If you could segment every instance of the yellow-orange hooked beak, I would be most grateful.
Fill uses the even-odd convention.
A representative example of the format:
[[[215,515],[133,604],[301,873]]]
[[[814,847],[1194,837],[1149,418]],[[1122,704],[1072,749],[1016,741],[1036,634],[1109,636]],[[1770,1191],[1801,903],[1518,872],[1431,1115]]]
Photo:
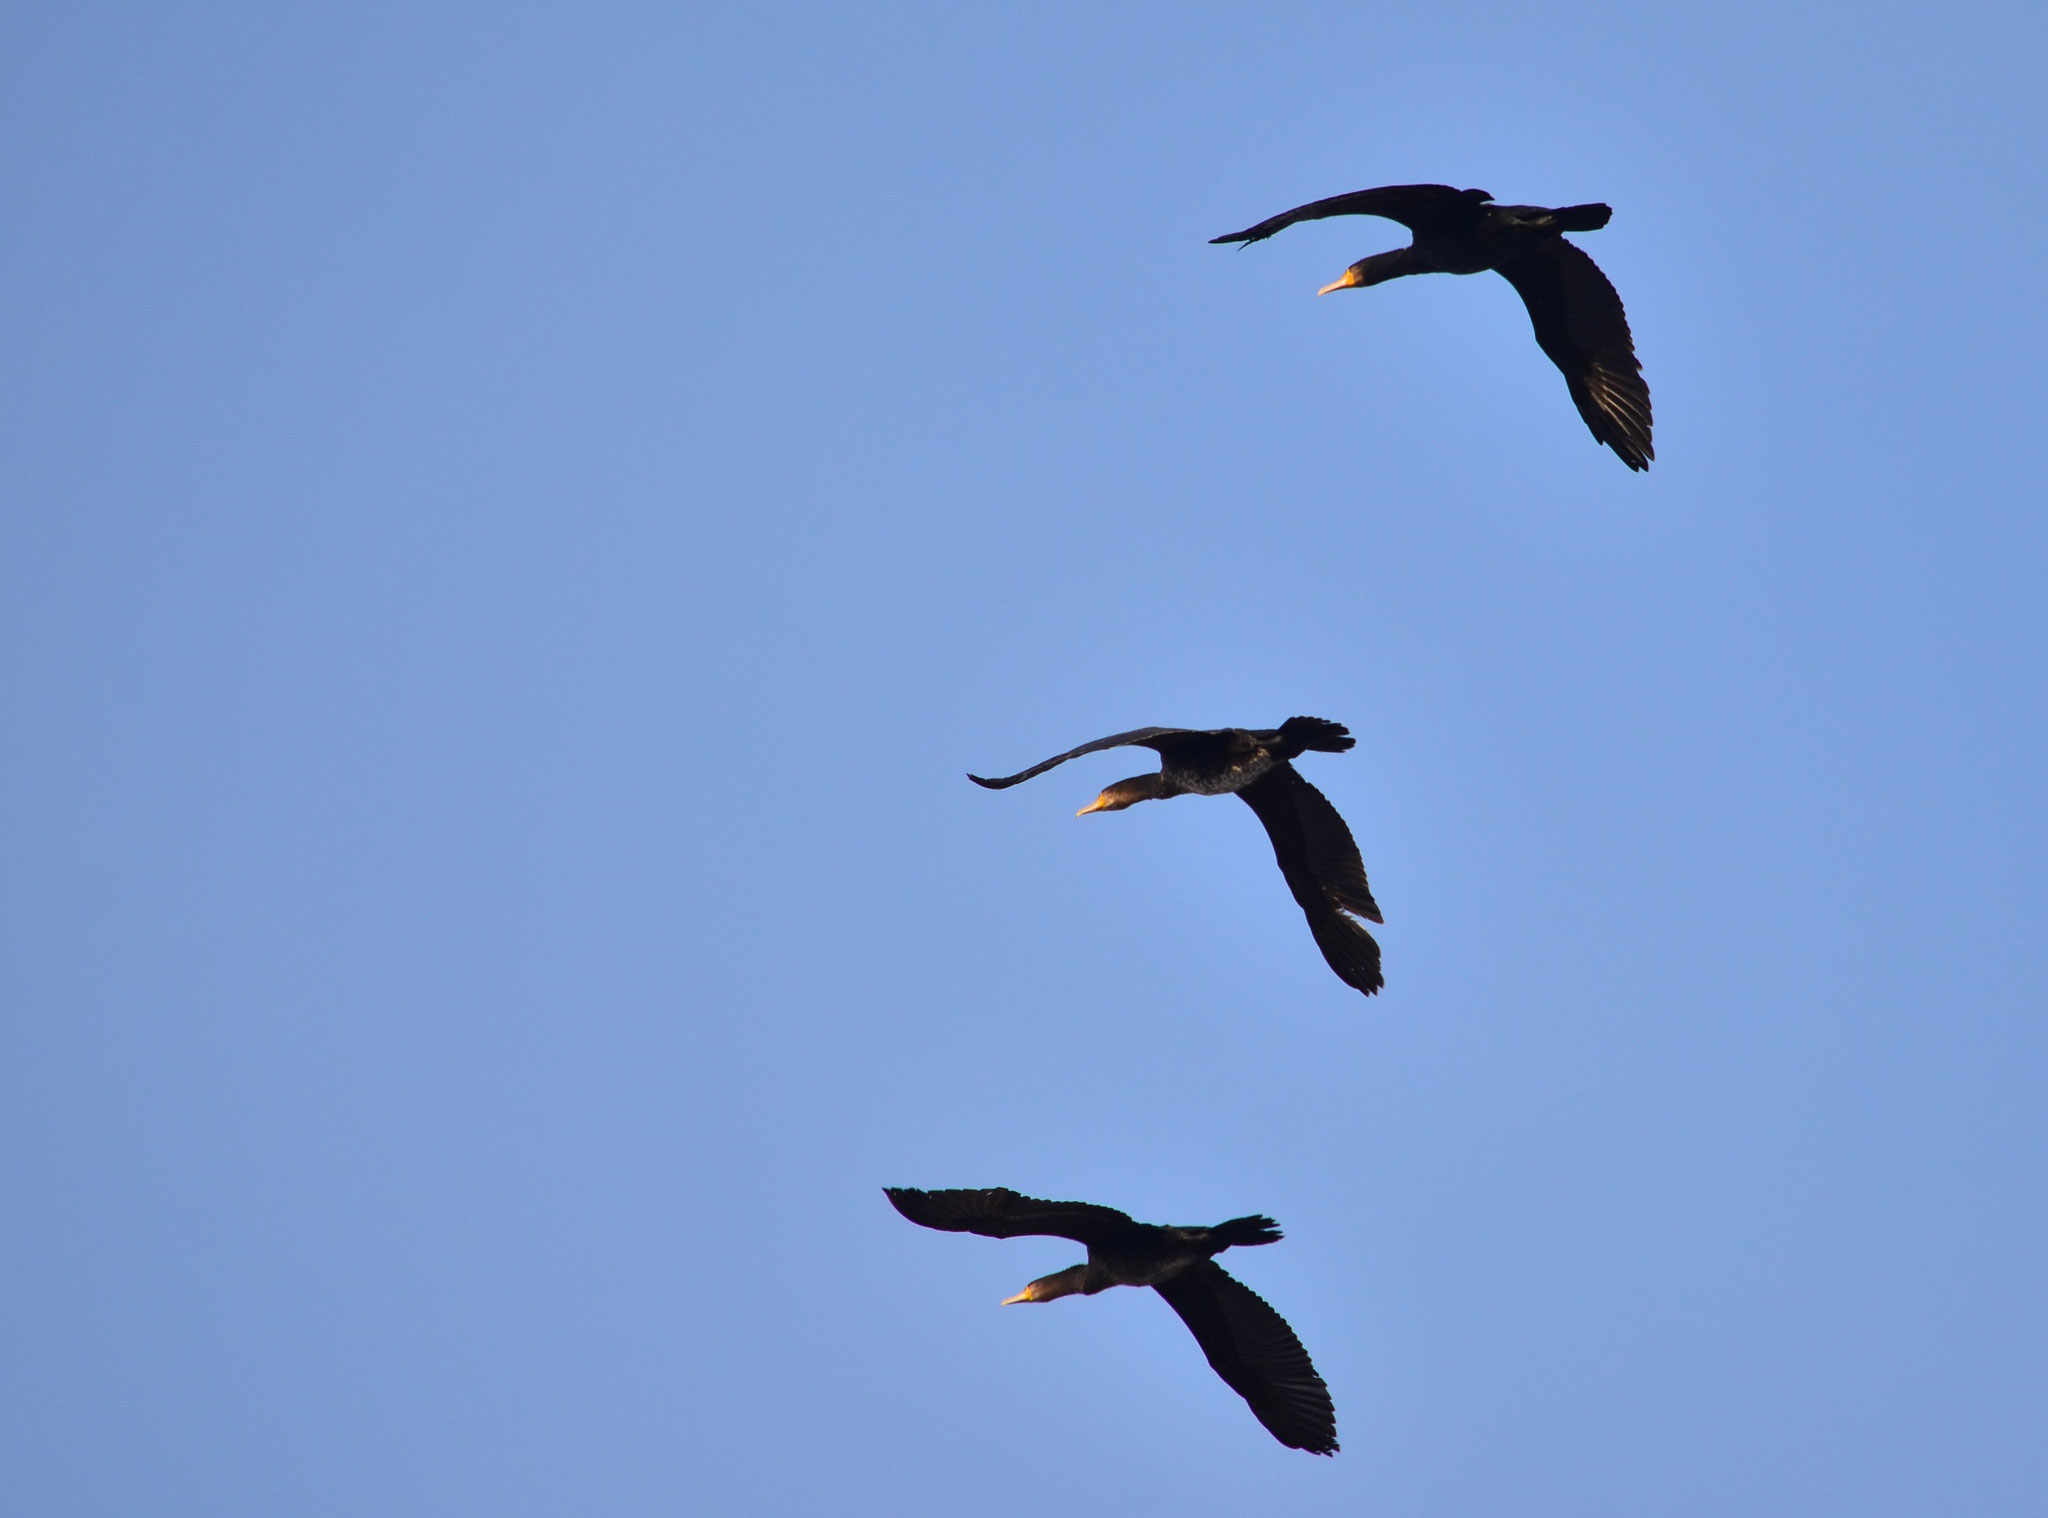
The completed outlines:
[[[1012,1305],[1020,1303],[1027,1303],[1031,1301],[1031,1289],[1028,1285],[1024,1290],[1015,1295],[1003,1300],[999,1305]]]
[[[1076,816],[1084,816],[1091,813],[1109,809],[1106,796],[1100,796],[1091,804],[1077,811]]]
[[[1336,280],[1318,290],[1317,294],[1321,296],[1341,289],[1353,287],[1359,284],[1355,269],[1348,269]]]

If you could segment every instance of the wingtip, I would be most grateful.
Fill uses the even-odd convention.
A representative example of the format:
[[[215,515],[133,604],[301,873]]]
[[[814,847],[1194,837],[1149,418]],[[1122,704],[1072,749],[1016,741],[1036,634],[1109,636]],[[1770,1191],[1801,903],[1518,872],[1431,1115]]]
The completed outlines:
[[[996,781],[967,772],[967,778],[977,785],[984,788],[994,789],[999,788]]]

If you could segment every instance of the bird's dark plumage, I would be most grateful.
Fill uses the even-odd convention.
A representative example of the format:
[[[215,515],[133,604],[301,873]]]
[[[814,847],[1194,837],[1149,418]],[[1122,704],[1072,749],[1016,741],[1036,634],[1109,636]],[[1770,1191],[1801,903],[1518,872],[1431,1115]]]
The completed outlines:
[[[1136,1225],[1133,1219],[1118,1210],[1094,1204],[1031,1199],[1006,1188],[926,1190],[911,1188],[884,1188],[893,1205],[908,1220],[939,1231],[968,1232],[994,1238],[1055,1236],[1090,1245]]]
[[[1214,244],[1242,243],[1247,245],[1266,239],[1296,223],[1342,215],[1373,215],[1398,222],[1417,232],[1453,222],[1493,199],[1489,192],[1437,184],[1386,186],[1329,197],[1290,209],[1239,232],[1211,239]]]
[[[1073,758],[1122,746],[1143,746],[1155,748],[1164,755],[1165,749],[1155,740],[1176,738],[1189,730],[1158,727],[1147,727],[1113,735],[1084,744],[1048,759],[1010,776],[999,778],[986,778],[970,774],[968,778],[984,788],[995,790],[1005,789],[1030,779]]]
[[[1596,203],[1559,208],[1495,205],[1489,192],[1441,185],[1403,185],[1339,195],[1300,206],[1212,242],[1250,245],[1300,221],[1355,214],[1380,216],[1406,225],[1414,235],[1411,246],[1361,260],[1326,290],[1375,284],[1404,275],[1437,272],[1467,274],[1493,268],[1514,286],[1528,310],[1539,345],[1563,374],[1574,402],[1593,435],[1634,470],[1646,470],[1653,457],[1651,404],[1620,297],[1590,257],[1561,234],[1597,230],[1609,221],[1612,208]]]
[[[1327,799],[1289,765],[1281,764],[1238,793],[1265,825],[1286,884],[1306,917],[1313,937],[1331,969],[1347,984],[1369,995],[1384,985],[1379,944],[1355,918],[1380,923],[1384,920],[1371,893],[1356,845],[1344,821]]]
[[[1331,1455],[1337,1451],[1334,1410],[1327,1388],[1291,1327],[1269,1304],[1210,1260],[1153,1286],[1189,1327],[1216,1374],[1248,1403],[1257,1418],[1283,1445]]]
[[[889,1200],[904,1217],[925,1227],[1001,1238],[1043,1234],[1069,1238],[1088,1246],[1088,1262],[1032,1282],[1010,1302],[1047,1301],[1071,1294],[1092,1295],[1117,1285],[1152,1286],[1187,1324],[1216,1374],[1244,1398],[1261,1423],[1283,1444],[1322,1455],[1337,1452],[1334,1410],[1326,1385],[1286,1321],[1256,1294],[1215,1265],[1213,1256],[1227,1248],[1275,1243],[1282,1236],[1271,1218],[1241,1217],[1207,1228],[1141,1224],[1115,1209],[1085,1203],[1041,1201],[1004,1188],[925,1191],[913,1188],[884,1188]]]
[[[1355,745],[1345,726],[1319,718],[1293,717],[1276,730],[1141,728],[1085,744],[1010,776],[993,779],[969,775],[975,783],[994,790],[1016,785],[1074,757],[1118,746],[1147,746],[1162,755],[1158,775],[1136,777],[1107,788],[1089,810],[1120,810],[1141,800],[1184,794],[1238,794],[1264,824],[1280,868],[1328,964],[1343,982],[1371,996],[1383,986],[1378,942],[1355,919],[1382,922],[1355,841],[1335,807],[1288,762],[1305,751],[1345,752]]]

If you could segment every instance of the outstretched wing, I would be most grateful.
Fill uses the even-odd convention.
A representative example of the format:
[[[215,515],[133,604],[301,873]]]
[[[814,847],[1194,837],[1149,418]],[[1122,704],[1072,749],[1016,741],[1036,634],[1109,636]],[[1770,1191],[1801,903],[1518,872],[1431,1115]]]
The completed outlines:
[[[1326,1385],[1288,1323],[1262,1299],[1212,1261],[1203,1261],[1154,1287],[1189,1327],[1215,1372],[1245,1399],[1260,1422],[1284,1445],[1327,1456],[1338,1451],[1333,1405]]]
[[[1460,190],[1445,184],[1387,186],[1325,198],[1288,210],[1245,230],[1211,239],[1211,243],[1253,243],[1265,239],[1298,222],[1340,215],[1374,215],[1399,222],[1414,231],[1445,217],[1464,214],[1493,198],[1482,190]]]
[[[1289,764],[1281,763],[1236,793],[1252,808],[1266,829],[1282,873],[1328,964],[1342,981],[1369,996],[1383,987],[1380,949],[1375,939],[1354,919],[1359,916],[1376,923],[1383,920],[1373,898],[1359,852],[1346,824],[1328,800]]]
[[[1528,309],[1539,345],[1564,375],[1574,403],[1596,439],[1612,449],[1633,470],[1645,470],[1653,458],[1651,405],[1621,298],[1588,254],[1560,237],[1546,242],[1540,249],[1499,265],[1498,270],[1516,289]]]
[[[1027,1198],[1008,1188],[927,1190],[891,1187],[884,1190],[895,1209],[912,1222],[941,1231],[968,1232],[988,1237],[1057,1236],[1088,1244],[1132,1226],[1132,1218],[1118,1210],[1093,1204]]]
[[[1109,736],[1077,747],[1010,776],[999,778],[985,778],[970,773],[968,777],[978,785],[991,789],[1007,788],[1032,778],[1074,757],[1122,746],[1155,746],[1155,740],[1174,736],[1189,730],[1164,727],[1147,727]]]

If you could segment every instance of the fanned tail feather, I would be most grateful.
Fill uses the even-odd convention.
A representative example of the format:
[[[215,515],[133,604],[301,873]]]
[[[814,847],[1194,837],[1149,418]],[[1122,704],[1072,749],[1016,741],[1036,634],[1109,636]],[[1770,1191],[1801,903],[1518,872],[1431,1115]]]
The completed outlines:
[[[1553,210],[1551,214],[1556,220],[1561,231],[1583,232],[1602,229],[1612,217],[1612,208],[1604,203],[1587,203]]]
[[[1231,1219],[1209,1229],[1210,1238],[1225,1247],[1264,1245],[1279,1241],[1283,1236],[1274,1219],[1259,1214]]]
[[[1286,744],[1298,751],[1313,751],[1339,753],[1347,751],[1356,745],[1344,724],[1314,717],[1296,716],[1283,721],[1280,731]]]

